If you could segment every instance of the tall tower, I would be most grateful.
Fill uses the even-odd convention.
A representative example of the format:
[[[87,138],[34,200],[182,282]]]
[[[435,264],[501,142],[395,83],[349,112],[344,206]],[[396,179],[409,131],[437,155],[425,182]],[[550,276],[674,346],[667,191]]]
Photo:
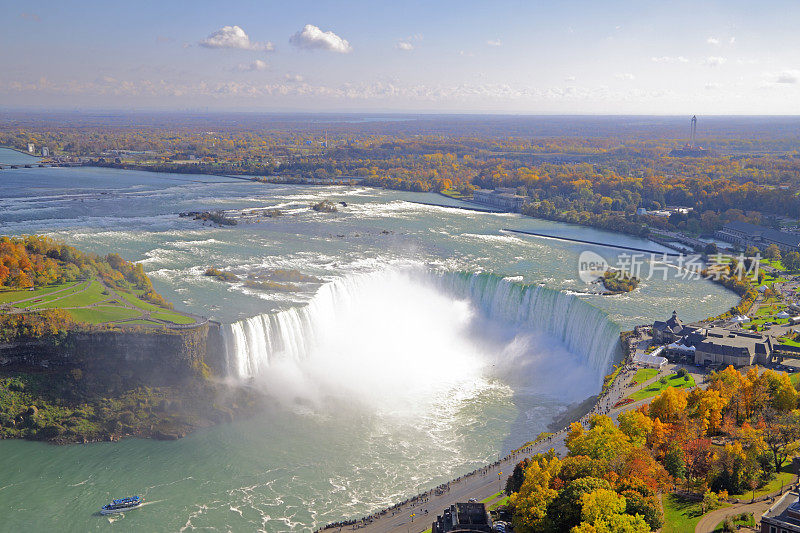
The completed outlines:
[[[696,130],[697,120],[696,115],[693,115],[691,119],[691,134],[690,147],[693,148],[695,147],[696,134]]]

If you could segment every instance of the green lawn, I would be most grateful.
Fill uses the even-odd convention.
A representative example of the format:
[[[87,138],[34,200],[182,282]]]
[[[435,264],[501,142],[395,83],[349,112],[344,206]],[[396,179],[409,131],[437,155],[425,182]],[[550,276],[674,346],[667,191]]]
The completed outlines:
[[[778,305],[774,307],[771,305],[762,305],[755,314],[756,317],[761,317],[772,316],[776,314],[785,309],[786,305]]]
[[[784,266],[780,260],[773,260],[764,258],[760,258],[760,262],[769,266],[776,269],[776,270],[785,271],[785,267]]]
[[[118,323],[117,325],[125,326],[128,325],[136,325],[159,326],[163,326],[163,324],[155,321],[140,319],[133,320],[126,320]]]
[[[451,189],[446,189],[448,190],[442,190],[441,193],[442,194],[451,198],[464,200],[462,199],[471,199],[471,196],[465,196],[463,195],[459,192],[455,190]]]
[[[191,324],[195,322],[193,318],[182,315],[174,312],[168,311],[161,311],[156,313],[151,313],[151,318],[163,320],[177,324]]]
[[[140,309],[150,311],[158,311],[163,309],[149,302],[142,300],[134,294],[120,290],[115,291],[130,304]]]
[[[782,344],[790,346],[800,347],[800,342],[797,341],[789,338],[782,338],[778,340],[780,340],[780,344]]]
[[[509,497],[505,496],[489,506],[487,510],[492,511],[490,510],[494,510],[503,505],[507,505],[508,503]]]
[[[95,324],[121,320],[138,317],[141,314],[137,311],[122,307],[104,306],[99,306],[91,308],[68,309],[67,312],[71,315],[73,319],[79,322],[83,322]]]
[[[480,500],[480,503],[484,503],[484,504],[488,503],[494,499],[503,496],[503,491],[496,493],[482,500]]]
[[[696,502],[684,499],[672,494],[666,494],[662,496],[662,504],[664,511],[664,524],[662,528],[662,533],[685,533],[694,531],[701,516],[701,509],[700,502]]]
[[[632,382],[638,385],[642,384],[650,380],[659,374],[657,369],[639,369],[633,378]]]
[[[677,373],[668,376],[667,381],[664,385],[658,380],[654,382],[647,387],[633,393],[628,397],[636,401],[645,399],[660,394],[665,389],[669,387],[680,388],[689,388],[695,386],[694,378],[690,375],[688,381],[681,377]]]
[[[779,491],[783,485],[785,487],[794,481],[795,477],[791,470],[791,461],[782,468],[782,471],[771,481],[761,488],[755,491],[755,496],[756,498]],[[742,494],[730,495],[730,497],[745,500],[750,499],[753,493],[750,490]]]
[[[110,295],[99,281],[93,280],[86,290],[77,292],[63,298],[53,299],[35,307],[40,309],[51,308],[83,307],[109,299]]]
[[[11,303],[21,300],[32,298],[42,297],[49,293],[75,285],[77,282],[71,282],[67,283],[50,285],[33,290],[20,290],[0,291],[0,304]]]
[[[674,494],[666,494],[662,496],[662,503],[664,511],[664,524],[662,528],[662,533],[685,533],[694,531],[702,515],[701,502],[697,501],[686,500]],[[729,506],[727,503],[720,506],[725,507]]]

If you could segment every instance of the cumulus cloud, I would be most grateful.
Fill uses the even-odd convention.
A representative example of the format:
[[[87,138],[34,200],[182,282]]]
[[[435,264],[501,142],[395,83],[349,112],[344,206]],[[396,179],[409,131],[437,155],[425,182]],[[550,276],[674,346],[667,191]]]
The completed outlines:
[[[576,77],[574,76],[568,76],[564,78],[564,81],[569,82],[574,82],[576,81]]]
[[[324,32],[318,27],[311,24],[306,24],[302,30],[291,36],[289,42],[296,47],[309,50],[318,49],[332,51],[338,53],[348,53],[352,51],[352,47],[348,41],[342,38],[331,31]]]
[[[296,74],[287,73],[284,77],[285,80],[291,82],[299,83],[304,81],[304,77],[302,75]]]
[[[714,67],[720,66],[726,62],[726,58],[717,56],[709,56],[703,60],[703,64],[707,66]]]
[[[659,57],[653,56],[655,57],[651,57],[651,61],[659,63],[687,63],[690,61],[686,57],[680,56],[657,56]]]
[[[414,48],[413,44],[407,41],[399,41],[395,44],[395,48],[405,51],[410,51],[414,49]]]
[[[624,80],[631,80],[635,79],[635,75],[631,73],[620,73],[616,75],[616,78]]]
[[[733,35],[729,40],[729,44],[731,45],[735,44],[736,39]]]
[[[706,40],[707,43],[712,45],[717,46],[720,44],[720,40],[718,38],[712,37],[708,37]]]
[[[491,40],[487,40],[486,43],[489,46],[495,47],[499,47],[502,46],[502,43],[500,39],[498,38],[499,39]]]
[[[255,60],[254,62],[247,64],[239,64],[236,70],[243,72],[263,71],[267,69],[268,65],[265,61],[259,60]]]
[[[710,83],[705,84],[705,89],[709,91],[717,90],[721,88],[720,84],[714,82],[710,82]]]
[[[776,79],[776,83],[787,84],[797,84],[800,80],[800,70],[785,70],[778,74]]]
[[[274,49],[273,43],[269,42],[257,42],[251,41],[249,37],[241,27],[235,25],[233,26],[225,26],[211,34],[199,43],[201,46],[209,48],[222,48],[261,51],[270,51]]]

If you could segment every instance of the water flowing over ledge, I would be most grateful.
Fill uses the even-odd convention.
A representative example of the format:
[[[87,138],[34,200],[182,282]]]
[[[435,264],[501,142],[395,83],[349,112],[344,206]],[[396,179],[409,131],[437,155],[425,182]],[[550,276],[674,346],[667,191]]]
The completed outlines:
[[[235,378],[248,378],[257,376],[279,361],[307,361],[315,347],[324,345],[332,330],[341,329],[343,316],[352,317],[360,309],[365,298],[383,298],[387,321],[397,320],[400,327],[444,328],[459,327],[427,308],[430,298],[413,292],[420,287],[455,301],[466,302],[482,318],[521,330],[543,333],[564,346],[600,376],[608,371],[618,351],[620,327],[602,310],[569,293],[541,286],[524,284],[487,273],[451,272],[420,268],[390,268],[366,274],[353,274],[321,286],[308,305],[247,318],[222,327],[229,375]],[[432,313],[437,323],[406,324],[402,321],[410,315]],[[406,331],[407,336],[424,336],[426,331]],[[397,299],[407,300],[420,299],[400,306]],[[459,310],[443,309],[440,314],[458,313]],[[356,336],[360,324],[350,324]],[[399,293],[392,290],[400,285]]]

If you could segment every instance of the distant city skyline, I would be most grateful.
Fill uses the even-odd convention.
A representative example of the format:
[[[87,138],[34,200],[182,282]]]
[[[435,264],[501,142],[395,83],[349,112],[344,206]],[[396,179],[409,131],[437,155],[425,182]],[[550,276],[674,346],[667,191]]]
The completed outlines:
[[[0,37],[0,104],[3,108],[161,110],[207,109],[216,111],[401,112],[574,114],[797,114],[800,107],[800,1],[790,0],[755,3],[736,0],[703,2],[611,1],[607,2],[443,1],[439,2],[315,1],[277,2],[260,1],[104,3],[94,0],[79,3],[31,2],[4,6],[5,27]]]

